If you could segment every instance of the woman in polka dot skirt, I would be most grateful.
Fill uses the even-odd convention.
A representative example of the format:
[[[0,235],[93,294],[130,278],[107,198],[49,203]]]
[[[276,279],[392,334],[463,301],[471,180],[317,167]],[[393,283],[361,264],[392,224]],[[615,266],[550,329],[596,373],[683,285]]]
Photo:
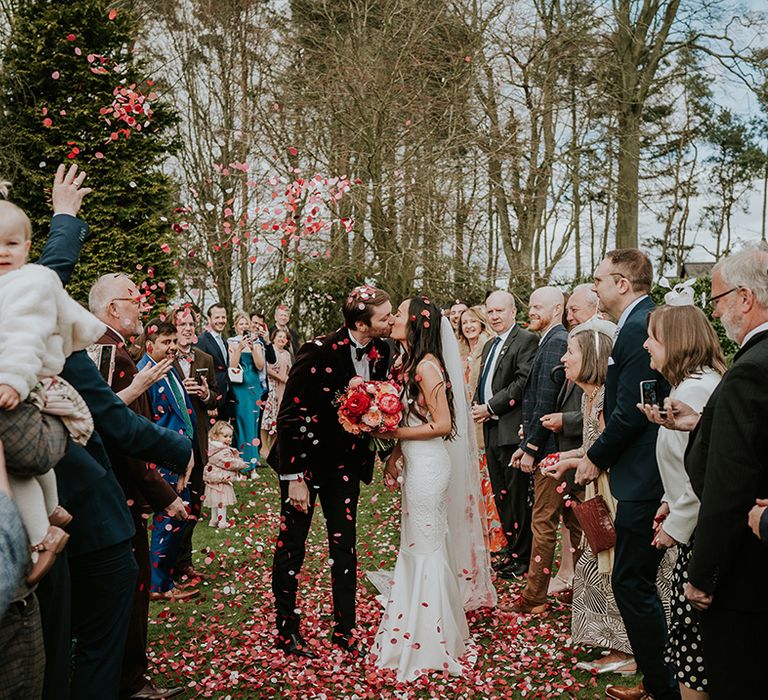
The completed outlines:
[[[662,424],[659,430],[656,447],[657,459],[665,493],[654,523],[654,545],[660,549],[678,546],[678,556],[672,576],[671,615],[666,659],[679,681],[682,700],[704,700],[708,699],[706,671],[703,665],[702,645],[697,613],[686,599],[683,590],[687,578],[687,572],[700,503],[694,493],[684,466],[684,455],[688,440],[688,433],[669,429]],[[670,397],[682,401],[700,413],[719,382],[726,367],[717,337],[703,312],[691,304],[688,294],[673,292],[668,295],[667,305],[656,309],[650,316],[647,341],[644,346],[651,356],[651,366],[659,371],[673,387]]]

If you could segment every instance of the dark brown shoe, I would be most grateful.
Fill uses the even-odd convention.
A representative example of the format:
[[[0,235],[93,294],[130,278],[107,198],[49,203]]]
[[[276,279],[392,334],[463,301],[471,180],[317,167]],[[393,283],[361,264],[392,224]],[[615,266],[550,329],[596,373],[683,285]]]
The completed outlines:
[[[642,682],[640,685],[635,687],[619,686],[607,686],[605,692],[605,697],[611,700],[653,700],[652,696],[645,691]]]
[[[140,690],[130,696],[131,699],[144,700],[165,700],[174,697],[183,693],[184,689],[181,687],[165,688],[154,686],[151,682],[147,682]]]

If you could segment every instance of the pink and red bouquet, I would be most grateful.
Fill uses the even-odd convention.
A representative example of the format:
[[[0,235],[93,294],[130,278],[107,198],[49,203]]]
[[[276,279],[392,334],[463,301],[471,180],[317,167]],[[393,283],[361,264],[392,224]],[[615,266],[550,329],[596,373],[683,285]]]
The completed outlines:
[[[400,423],[403,415],[403,406],[400,396],[400,387],[392,381],[365,381],[362,377],[356,376],[351,379],[346,390],[337,397],[339,422],[345,431],[354,435],[369,433],[394,431]],[[372,451],[385,451],[393,446],[394,441],[372,438],[369,446]]]

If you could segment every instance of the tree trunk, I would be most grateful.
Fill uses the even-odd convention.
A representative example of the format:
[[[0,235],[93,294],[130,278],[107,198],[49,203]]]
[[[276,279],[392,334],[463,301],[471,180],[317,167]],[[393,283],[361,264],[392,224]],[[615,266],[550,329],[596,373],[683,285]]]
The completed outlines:
[[[616,248],[638,248],[639,171],[640,157],[640,106],[636,105],[619,114],[618,147],[618,170],[616,194]]]

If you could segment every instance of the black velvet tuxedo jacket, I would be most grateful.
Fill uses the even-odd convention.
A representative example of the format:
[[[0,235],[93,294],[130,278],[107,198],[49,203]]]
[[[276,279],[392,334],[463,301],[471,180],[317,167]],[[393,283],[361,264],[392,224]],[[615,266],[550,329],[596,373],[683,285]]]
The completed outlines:
[[[498,357],[491,382],[492,396],[488,401],[489,406],[498,419],[494,418],[484,423],[484,436],[488,445],[488,431],[497,426],[496,445],[519,445],[519,427],[522,422],[522,407],[523,393],[534,356],[538,347],[538,338],[534,334],[515,325],[511,330],[506,340],[497,351]],[[494,340],[490,339],[483,348],[480,374],[481,379]],[[478,403],[482,403],[482,383],[479,379],[474,399]]]
[[[604,411],[605,429],[587,453],[590,460],[603,471],[609,470],[611,492],[618,501],[642,501],[661,500],[663,489],[656,458],[655,445],[659,426],[651,423],[637,407],[641,398],[640,381],[655,379],[660,400],[669,395],[669,385],[659,373],[650,368],[650,358],[643,345],[647,337],[647,317],[656,305],[647,296],[631,311],[614,344],[606,378]]]
[[[356,437],[344,431],[339,422],[335,400],[356,374],[352,360],[349,335],[346,327],[335,332],[308,342],[302,346],[290,371],[277,420],[277,439],[268,456],[268,463],[280,474],[302,473],[311,480],[319,481],[329,474],[343,470],[369,484],[373,475],[374,453],[368,449],[368,437]],[[373,345],[378,359],[371,360],[370,380],[384,380],[387,376],[391,351],[385,340],[375,339]]]
[[[696,430],[691,434],[684,464],[695,492],[702,502],[694,538],[694,547],[688,570],[690,582],[698,589],[714,594],[713,604],[736,610],[768,610],[768,550],[748,527],[747,517],[757,498],[768,498],[768,345],[768,330],[753,337],[736,355],[733,364],[706,404]]]

